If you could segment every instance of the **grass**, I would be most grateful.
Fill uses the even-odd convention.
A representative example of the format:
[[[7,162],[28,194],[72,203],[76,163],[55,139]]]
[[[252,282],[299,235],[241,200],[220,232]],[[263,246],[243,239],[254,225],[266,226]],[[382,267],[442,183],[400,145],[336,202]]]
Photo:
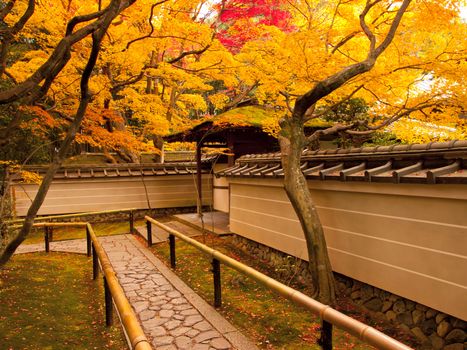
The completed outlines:
[[[129,232],[129,225],[128,221],[118,221],[120,222],[98,223],[92,224],[94,231],[97,236],[106,236],[111,235],[124,234]],[[85,227],[56,227],[53,231],[53,240],[64,240],[85,238]],[[34,228],[31,232],[28,237],[22,244],[29,244],[44,243],[44,228]],[[144,221],[135,221],[135,227],[138,226],[144,225]]]
[[[127,349],[127,345],[119,325],[107,328],[105,324],[102,281],[91,281],[92,265],[86,257],[75,254],[53,253],[16,254],[0,272],[0,333],[2,337],[0,349],[39,349],[43,350],[64,349]]]
[[[219,311],[238,328],[256,342],[259,347],[269,349],[321,349],[317,342],[320,335],[320,320],[309,312],[272,292],[254,281],[221,264],[223,306]],[[212,304],[213,294],[211,266],[209,259],[193,247],[177,239],[177,266],[176,273],[192,288],[208,302]],[[265,265],[240,251],[229,242],[229,238],[222,238],[209,236],[206,244],[269,275],[274,277],[274,271],[268,270]],[[334,349],[374,349],[347,333],[335,328],[333,334]],[[153,246],[152,251],[167,264],[169,264],[169,251],[167,243],[161,243]],[[300,286],[292,285],[295,289]]]

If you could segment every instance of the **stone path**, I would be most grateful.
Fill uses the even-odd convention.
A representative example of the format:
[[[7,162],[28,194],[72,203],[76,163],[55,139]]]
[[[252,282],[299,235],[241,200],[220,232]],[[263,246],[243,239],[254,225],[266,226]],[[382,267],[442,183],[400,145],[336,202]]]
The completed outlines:
[[[200,230],[189,226],[177,221],[168,221],[163,224],[178,231],[185,235],[190,237],[202,235],[201,234]],[[158,243],[168,241],[169,234],[164,230],[154,225],[152,227],[152,239],[153,243]],[[147,230],[146,225],[140,226],[135,227],[141,236],[147,239]]]
[[[98,237],[110,260],[127,297],[140,320],[147,337],[151,340],[154,348],[160,350],[220,350],[224,349],[257,350],[256,346],[247,339],[233,326],[182,281],[166,266],[132,235],[116,235],[112,236]],[[51,242],[50,249],[54,251],[61,251],[77,253],[86,253],[86,243],[84,239]],[[15,253],[26,253],[44,251],[44,243],[20,246]]]
[[[237,349],[256,349],[251,343],[204,301],[200,304],[201,299],[145,248],[134,236],[126,235],[118,235],[99,238],[110,259],[129,301],[140,319],[147,336],[152,340],[153,346],[159,350],[180,349],[206,350]]]
[[[74,253],[79,253],[86,254],[86,241],[83,239],[75,239],[71,240],[54,241],[50,242],[50,251],[56,251]],[[23,244],[19,246],[15,252],[15,254],[29,253],[43,251],[45,250],[45,243],[38,243],[36,244]]]

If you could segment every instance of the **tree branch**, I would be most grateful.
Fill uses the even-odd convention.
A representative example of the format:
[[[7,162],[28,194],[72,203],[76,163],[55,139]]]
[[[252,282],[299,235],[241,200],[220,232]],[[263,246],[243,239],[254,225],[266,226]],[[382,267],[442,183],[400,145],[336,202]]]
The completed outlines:
[[[75,32],[66,36],[59,42],[51,55],[45,63],[40,67],[27,79],[23,82],[7,90],[0,92],[0,105],[10,103],[21,99],[28,95],[34,95],[34,98],[39,98],[46,94],[50,84],[69,60],[71,56],[71,47],[76,43],[83,39],[97,29],[103,26],[104,18],[104,14],[108,13],[109,9],[116,0],[110,3],[106,9],[102,11],[103,14],[94,22],[87,25],[79,29]],[[43,81],[45,81],[42,89],[39,84]],[[135,0],[127,0],[128,3],[132,3]]]
[[[2,36],[0,51],[0,78],[6,70],[6,64],[8,49],[16,34],[22,30],[24,26],[32,15],[33,15],[35,7],[35,0],[28,0],[28,6],[26,10],[22,16],[14,26],[1,32],[1,38]],[[8,9],[10,4],[10,3],[6,5],[4,10]],[[11,6],[11,8],[14,4],[14,1],[13,1]],[[10,8],[7,13],[12,9]]]
[[[297,99],[292,117],[300,119],[303,123],[303,118],[307,110],[314,104],[322,98],[328,95],[346,83],[354,77],[370,70],[374,65],[376,60],[392,41],[403,15],[411,1],[412,0],[403,0],[403,1],[394,19],[390,29],[383,42],[373,50],[370,49],[367,58],[362,61],[349,66],[319,82],[309,91]],[[372,3],[368,3],[366,8],[373,4],[381,0],[376,0]]]
[[[80,23],[87,22],[100,17],[109,9],[107,8],[94,13],[80,16],[76,16],[69,21],[66,28],[66,34],[64,35],[68,36],[72,34],[75,26]]]
[[[211,42],[206,45],[206,46],[202,48],[197,50],[185,51],[183,52],[178,56],[174,58],[166,62],[172,64],[173,64],[180,61],[181,60],[185,57],[191,55],[199,55],[203,53],[208,50],[211,46],[212,45],[212,41],[214,38],[215,34],[214,32],[211,38]]]
[[[3,21],[5,18],[10,12],[16,2],[16,0],[10,0],[0,12],[0,21]]]

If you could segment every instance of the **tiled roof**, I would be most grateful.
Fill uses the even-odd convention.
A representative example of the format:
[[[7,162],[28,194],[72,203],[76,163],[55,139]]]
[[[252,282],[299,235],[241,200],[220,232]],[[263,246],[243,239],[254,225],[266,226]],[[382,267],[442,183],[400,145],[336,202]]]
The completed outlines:
[[[304,150],[302,157],[301,170],[308,179],[319,180],[358,181],[404,183],[458,183],[467,184],[467,140],[457,140],[448,142],[437,142],[425,144],[397,145],[314,151]],[[280,153],[271,153],[269,154],[248,155],[237,159],[236,165],[218,172],[215,176],[269,178],[284,177],[280,161]]]
[[[96,166],[89,165],[77,166],[65,166],[59,169],[53,179],[74,179],[97,178],[133,177],[148,176],[186,175],[196,173],[196,163],[190,162],[188,163],[181,163],[159,164],[155,163],[137,164],[96,165]],[[25,168],[25,170],[37,172],[42,175],[47,171],[48,167],[46,166],[30,166]]]

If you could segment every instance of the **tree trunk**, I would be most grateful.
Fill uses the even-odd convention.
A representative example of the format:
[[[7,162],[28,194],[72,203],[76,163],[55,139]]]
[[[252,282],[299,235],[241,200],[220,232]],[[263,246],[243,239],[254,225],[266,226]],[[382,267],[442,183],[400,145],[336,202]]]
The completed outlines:
[[[91,75],[96,63],[100,49],[101,41],[113,19],[122,11],[135,1],[126,1],[111,1],[108,12],[104,16],[101,27],[95,29],[92,33],[92,49],[87,63],[83,71],[80,84],[80,88],[81,92],[80,101],[74,120],[69,127],[66,135],[46,174],[30,207],[25,218],[21,230],[11,237],[0,242],[0,267],[4,265],[13,254],[17,247],[22,243],[29,233],[33,225],[35,217],[43,202],[56,172],[60,167],[66,157],[72,143],[83,119],[89,102],[91,97],[88,86]]]
[[[314,296],[320,301],[326,304],[334,304],[336,299],[335,294],[335,283],[329,258],[323,229],[315,206],[305,178],[300,168],[301,156],[305,140],[305,136],[303,132],[303,128],[297,120],[291,118],[284,122],[279,139],[282,156],[281,160],[284,171],[284,187],[290,201],[300,221],[305,237],[309,259],[309,267],[312,278],[314,290]]]
[[[155,153],[154,156],[153,161],[156,163],[164,163],[164,148],[163,150],[164,145],[164,141],[161,135],[153,135],[152,139],[155,147],[161,152],[159,153]]]

